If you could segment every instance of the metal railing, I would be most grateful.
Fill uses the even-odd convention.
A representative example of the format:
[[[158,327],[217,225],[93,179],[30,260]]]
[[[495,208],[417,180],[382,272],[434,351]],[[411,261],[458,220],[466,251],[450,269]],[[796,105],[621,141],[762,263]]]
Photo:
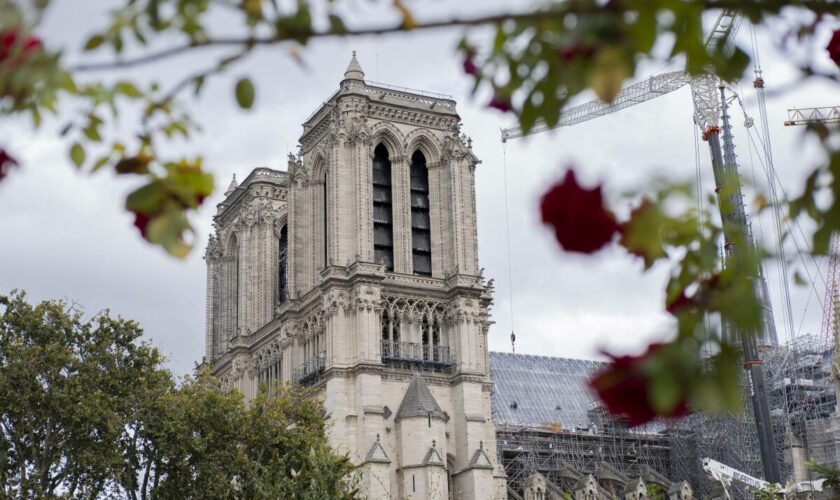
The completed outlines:
[[[451,356],[449,346],[435,346],[409,342],[393,342],[386,340],[381,340],[381,356],[383,361],[389,360],[426,363],[442,365],[454,365],[455,363]]]
[[[421,95],[419,96],[430,97],[436,99],[454,101],[453,96],[445,94],[410,88],[397,86],[369,80],[365,80],[365,84],[369,87],[373,87],[395,91],[408,94]]]
[[[304,384],[308,383],[317,378],[320,374],[324,372],[326,363],[326,351],[322,351],[317,354],[306,361],[298,368],[293,371],[293,379],[296,383]]]

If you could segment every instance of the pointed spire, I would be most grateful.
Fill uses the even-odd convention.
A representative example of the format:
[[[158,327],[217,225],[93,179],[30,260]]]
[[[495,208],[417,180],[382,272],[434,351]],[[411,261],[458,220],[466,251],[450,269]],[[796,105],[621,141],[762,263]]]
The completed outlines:
[[[231,193],[235,191],[238,186],[236,179],[235,173],[234,172],[232,180],[230,184],[225,192],[225,196],[229,196]]]
[[[356,57],[356,53],[355,49],[352,53],[352,57],[347,69],[344,74],[344,79],[364,80],[365,75]]]

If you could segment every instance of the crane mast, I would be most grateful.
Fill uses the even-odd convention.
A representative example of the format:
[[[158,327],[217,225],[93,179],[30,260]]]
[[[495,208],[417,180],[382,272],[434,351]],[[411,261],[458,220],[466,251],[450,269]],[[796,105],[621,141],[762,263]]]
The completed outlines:
[[[627,87],[618,94],[611,104],[597,100],[563,111],[556,127],[572,125],[612,113],[674,91],[689,83],[694,107],[694,120],[709,146],[726,242],[725,249],[730,257],[735,256],[734,233],[739,232],[751,244],[748,224],[743,202],[726,106],[725,89],[721,87],[720,79],[710,72],[689,76],[684,70],[655,76]],[[772,483],[779,483],[780,476],[762,366],[756,343],[757,337],[772,346],[778,343],[767,287],[760,262],[756,269],[745,270],[753,280],[756,297],[762,308],[761,332],[738,332],[742,343],[750,397],[754,414],[765,479]],[[742,18],[737,11],[724,9],[706,36],[706,48],[717,47],[725,51],[731,46]],[[517,125],[501,130],[502,141],[527,135]],[[551,129],[544,121],[538,121],[528,134],[536,133]],[[724,144],[721,148],[721,118],[724,126]]]
[[[776,337],[772,314],[767,318],[765,313],[770,309],[765,290],[766,284],[761,275],[760,263],[756,269],[735,269],[742,273],[746,272],[754,281],[756,299],[762,302],[762,332],[742,331],[733,336],[731,331],[728,339],[741,338],[745,369],[747,374],[749,394],[753,409],[759,446],[766,480],[772,483],[780,483],[780,476],[764,376],[762,362],[758,355],[756,340],[763,332],[763,337]],[[719,90],[722,113],[723,129],[709,124],[704,136],[708,143],[712,159],[712,164],[723,225],[723,234],[726,241],[724,248],[732,266],[738,261],[734,258],[739,249],[735,243],[735,233],[743,234],[743,241],[750,242],[748,225],[744,207],[732,140],[725,94],[725,87],[721,84]],[[720,135],[723,131],[724,147],[721,152]]]

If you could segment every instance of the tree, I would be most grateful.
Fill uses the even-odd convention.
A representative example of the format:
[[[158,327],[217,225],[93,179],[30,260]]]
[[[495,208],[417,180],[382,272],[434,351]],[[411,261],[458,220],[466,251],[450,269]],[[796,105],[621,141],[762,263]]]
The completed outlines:
[[[134,321],[110,317],[106,311],[86,320],[79,308],[51,300],[32,306],[21,291],[0,297],[0,477],[3,498],[113,497],[138,498],[353,498],[357,494],[350,481],[351,464],[346,456],[338,456],[327,446],[321,406],[309,391],[294,387],[282,387],[270,394],[264,388],[250,405],[236,390],[223,390],[218,381],[203,372],[196,378],[176,383],[161,365],[162,358],[155,348],[140,342],[141,330]]]
[[[455,26],[488,26],[495,36],[487,39],[466,34],[457,48],[463,60],[463,71],[474,79],[476,89],[489,89],[493,96],[486,106],[515,115],[526,132],[539,120],[555,125],[569,99],[590,88],[607,103],[615,97],[625,80],[635,75],[638,62],[651,58],[668,62],[684,56],[689,74],[712,72],[728,82],[742,76],[752,57],[745,49],[725,42],[706,48],[701,19],[720,9],[731,9],[756,24],[770,23],[786,27],[785,49],[792,55],[813,45],[815,34],[836,22],[836,3],[828,0],[693,0],[584,0],[552,3],[529,10],[432,21],[418,20],[404,1],[396,0],[387,8],[398,15],[399,22],[380,26],[349,18],[342,1],[280,3],[272,0],[126,0],[114,11],[110,24],[93,33],[82,46],[96,60],[69,65],[64,54],[43,45],[36,35],[39,15],[50,6],[48,0],[33,0],[27,3],[0,0],[0,32],[4,44],[0,60],[0,113],[29,113],[37,127],[42,113],[55,111],[58,100],[73,100],[87,109],[63,128],[71,160],[79,167],[91,170],[106,168],[143,179],[141,186],[126,198],[126,208],[135,214],[135,225],[145,238],[179,257],[188,253],[189,214],[213,190],[213,178],[201,169],[201,158],[166,158],[158,144],[171,137],[187,138],[197,127],[181,104],[187,89],[199,94],[206,80],[245,60],[257,47],[278,46],[300,60],[300,48],[314,39],[391,33]],[[672,269],[665,306],[677,319],[677,334],[671,342],[651,347],[643,357],[615,357],[611,370],[592,382],[610,408],[640,421],[656,415],[676,416],[692,409],[737,409],[741,396],[733,383],[738,349],[720,331],[704,332],[702,319],[708,311],[735,325],[740,335],[750,335],[760,321],[760,309],[748,276],[770,252],[751,244],[748,236],[716,222],[718,216],[696,211],[690,186],[661,185],[630,197],[639,206],[626,221],[618,221],[601,199],[600,188],[583,190],[571,175],[557,186],[565,194],[559,198],[547,190],[541,213],[566,251],[594,252],[617,239],[626,250],[643,258],[647,268],[665,260]],[[814,253],[826,254],[831,233],[840,229],[840,153],[837,130],[818,126],[811,131],[822,141],[826,160],[812,169],[800,194],[781,208],[791,220],[805,220],[816,229],[811,238]],[[96,71],[143,66],[187,54],[201,54],[212,48],[231,51],[219,60],[210,57],[205,69],[141,88],[129,81],[106,82],[95,79]],[[141,114],[136,140],[103,136],[108,115],[128,107]],[[836,67],[826,71],[811,58],[801,62],[800,80],[820,78],[838,82]],[[253,107],[256,89],[248,78],[241,78],[232,92],[240,107]],[[725,230],[738,251],[731,266],[721,269],[717,244]],[[208,20],[217,13],[238,21],[234,29],[221,35]],[[825,48],[829,57],[840,65],[840,29]],[[16,160],[0,146],[0,172],[13,171]],[[710,364],[701,360],[700,346],[711,344],[721,352]],[[561,201],[571,193],[586,204],[585,212]],[[609,396],[633,391],[628,403]],[[123,56],[128,43],[137,47],[138,55]],[[166,38],[165,49],[151,42]]]
[[[0,388],[0,483],[4,496],[21,498],[70,496],[94,497],[107,489],[123,462],[122,448],[115,445],[123,439],[126,424],[136,412],[147,391],[158,391],[170,378],[159,366],[162,358],[155,349],[137,341],[141,332],[139,325],[129,320],[111,318],[106,311],[86,321],[78,307],[58,302],[43,302],[34,306],[28,303],[23,292],[0,296]]]
[[[323,412],[313,393],[300,387],[283,386],[269,392],[264,386],[254,400],[247,404],[240,393],[224,391],[205,371],[197,378],[153,401],[132,427],[125,481],[120,485],[130,498],[227,498],[352,499],[357,495],[350,476],[353,467],[348,458],[334,454],[326,442]]]
[[[827,464],[821,464],[815,460],[811,460],[805,463],[807,467],[817,473],[820,478],[824,478],[823,489],[827,489],[833,493],[835,497],[837,496],[840,491],[840,469]]]

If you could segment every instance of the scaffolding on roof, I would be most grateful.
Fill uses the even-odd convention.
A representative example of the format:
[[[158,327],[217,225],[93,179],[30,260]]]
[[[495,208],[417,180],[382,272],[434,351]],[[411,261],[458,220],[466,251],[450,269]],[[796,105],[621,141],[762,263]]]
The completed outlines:
[[[509,486],[517,491],[528,476],[537,471],[562,489],[573,483],[575,474],[591,473],[604,481],[617,481],[604,476],[632,478],[651,476],[651,470],[671,481],[688,480],[697,497],[713,497],[719,485],[707,478],[702,468],[701,458],[710,457],[751,475],[762,477],[763,470],[751,407],[747,400],[738,415],[712,417],[698,413],[676,421],[657,421],[642,427],[630,428],[608,416],[586,383],[604,363],[592,361],[490,352],[490,366],[494,387],[492,402],[493,418],[497,428],[497,448],[500,462],[507,473]],[[840,424],[835,414],[836,398],[831,372],[832,350],[824,348],[817,336],[802,336],[785,346],[762,349],[761,356],[765,369],[775,442],[783,481],[816,479],[804,465],[808,459],[840,467]],[[751,492],[737,488],[733,491],[735,498],[749,498]]]

